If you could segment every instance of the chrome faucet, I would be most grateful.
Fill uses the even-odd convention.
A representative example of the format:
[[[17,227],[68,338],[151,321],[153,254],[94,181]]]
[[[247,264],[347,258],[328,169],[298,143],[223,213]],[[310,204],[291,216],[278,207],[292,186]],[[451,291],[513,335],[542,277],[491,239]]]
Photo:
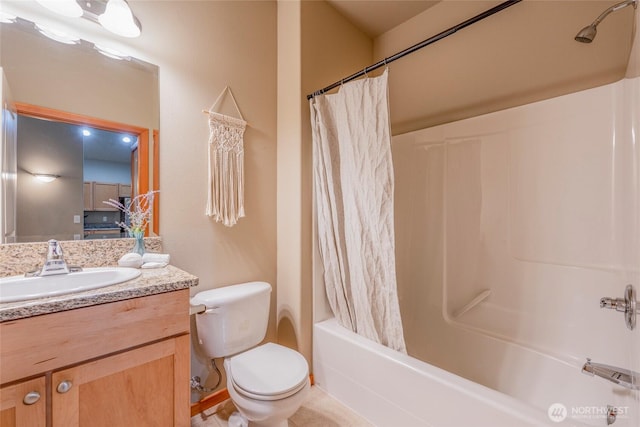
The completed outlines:
[[[582,372],[591,376],[595,375],[610,381],[626,388],[634,390],[640,390],[640,374],[629,370],[615,367],[598,363],[592,363],[591,359],[587,358],[587,362],[582,366]]]
[[[39,274],[40,276],[44,276],[62,274],[69,274],[69,269],[64,259],[62,248],[57,240],[52,239],[48,241],[48,249],[46,261]]]

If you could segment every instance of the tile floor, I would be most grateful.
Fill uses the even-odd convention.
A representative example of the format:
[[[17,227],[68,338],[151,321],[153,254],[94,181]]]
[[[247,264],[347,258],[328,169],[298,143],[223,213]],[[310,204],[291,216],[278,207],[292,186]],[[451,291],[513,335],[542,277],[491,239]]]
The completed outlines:
[[[372,427],[374,426],[362,418],[321,389],[313,386],[304,404],[289,420],[289,427]],[[229,417],[235,410],[232,402],[228,400],[215,407],[209,409],[202,413],[191,418],[191,427],[228,427],[227,421]]]

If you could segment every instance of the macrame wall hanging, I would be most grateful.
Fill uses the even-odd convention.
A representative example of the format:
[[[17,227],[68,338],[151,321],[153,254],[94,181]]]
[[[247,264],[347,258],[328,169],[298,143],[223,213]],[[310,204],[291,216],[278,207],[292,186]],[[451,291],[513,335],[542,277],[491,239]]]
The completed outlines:
[[[247,124],[240,111],[230,88],[226,86],[209,110],[203,110],[209,116],[208,167],[208,199],[206,209],[206,214],[211,217],[229,227],[233,226],[238,219],[245,216],[243,198],[244,200],[244,179],[243,160],[244,156],[243,141],[243,135]],[[215,112],[217,105],[228,91],[240,119]]]

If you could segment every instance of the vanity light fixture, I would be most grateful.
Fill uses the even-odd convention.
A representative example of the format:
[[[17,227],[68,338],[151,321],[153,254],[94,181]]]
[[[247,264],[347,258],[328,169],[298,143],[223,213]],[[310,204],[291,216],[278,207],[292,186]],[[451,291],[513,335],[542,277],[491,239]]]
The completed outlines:
[[[82,17],[91,21],[98,23],[107,30],[124,37],[138,37],[141,33],[141,25],[139,21],[135,16],[129,6],[126,0],[100,0],[90,1],[84,0],[79,2],[75,0],[35,0],[41,5],[49,10],[61,15],[68,17]]]
[[[82,131],[82,135],[86,137],[86,136],[90,136],[91,135],[91,131],[88,129],[83,129]]]
[[[84,12],[80,5],[74,0],[36,0],[40,5],[54,12],[64,16],[71,17],[81,17]]]
[[[104,13],[99,16],[98,20],[101,25],[108,30],[124,37],[134,38],[139,36],[141,32],[141,25],[137,18],[133,14],[129,6],[125,0],[108,0]]]
[[[72,36],[62,31],[42,26],[41,24],[35,24],[35,28],[42,34],[51,39],[65,44],[77,44],[81,41],[78,37]]]
[[[122,139],[122,141],[126,143],[129,143],[133,140],[128,136],[124,136]]]
[[[53,181],[60,177],[58,176],[60,175],[48,174],[41,174],[35,173],[37,174],[33,174],[36,179],[42,182],[48,183]]]

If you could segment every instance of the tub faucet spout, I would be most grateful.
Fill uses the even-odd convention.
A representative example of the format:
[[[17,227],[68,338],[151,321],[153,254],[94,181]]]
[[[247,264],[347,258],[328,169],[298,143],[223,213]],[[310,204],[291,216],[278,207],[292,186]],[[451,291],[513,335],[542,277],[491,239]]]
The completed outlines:
[[[629,370],[599,363],[592,363],[591,359],[587,358],[587,362],[582,366],[582,372],[588,375],[594,376],[595,375],[610,381],[626,388],[634,390],[640,390],[640,374]]]

